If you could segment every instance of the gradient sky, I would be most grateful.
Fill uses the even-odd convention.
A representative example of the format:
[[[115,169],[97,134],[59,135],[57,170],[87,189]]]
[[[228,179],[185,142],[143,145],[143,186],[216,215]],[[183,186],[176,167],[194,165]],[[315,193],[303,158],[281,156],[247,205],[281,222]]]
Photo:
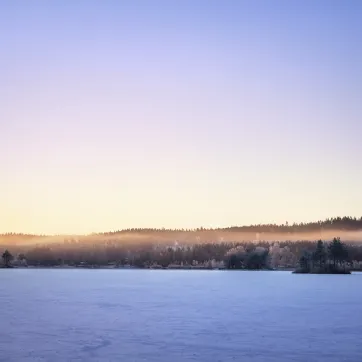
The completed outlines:
[[[339,215],[362,216],[362,21],[362,1],[272,0],[231,1],[227,0],[137,1],[93,1],[65,0],[59,1],[1,0],[0,8],[0,232],[63,233],[85,233],[132,227],[214,227],[254,223],[314,220]]]

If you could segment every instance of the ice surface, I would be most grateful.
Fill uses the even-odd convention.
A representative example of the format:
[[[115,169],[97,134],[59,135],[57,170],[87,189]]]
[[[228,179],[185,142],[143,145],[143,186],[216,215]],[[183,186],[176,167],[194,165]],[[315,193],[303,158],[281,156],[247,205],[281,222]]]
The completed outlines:
[[[288,272],[175,271],[151,270],[61,270],[1,269],[0,277],[0,362],[63,362],[72,361],[171,362],[188,361],[211,362],[224,361],[285,362],[362,362],[362,274],[344,275],[294,275]]]

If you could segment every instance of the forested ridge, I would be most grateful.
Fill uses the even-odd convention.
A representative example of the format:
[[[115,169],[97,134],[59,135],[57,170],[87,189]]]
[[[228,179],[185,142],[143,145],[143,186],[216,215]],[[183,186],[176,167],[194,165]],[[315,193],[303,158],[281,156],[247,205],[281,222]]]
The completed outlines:
[[[165,245],[145,243],[125,244],[116,240],[108,239],[92,244],[88,244],[73,240],[66,240],[62,243],[47,245],[25,246],[16,246],[1,250],[3,257],[3,265],[20,266],[75,266],[90,267],[111,266],[115,267],[130,266],[142,268],[217,268],[240,269],[271,269],[296,268],[302,262],[303,269],[307,261],[313,262],[317,243],[312,241],[304,241],[290,242],[286,241],[276,242],[236,242],[202,243],[182,245],[175,242],[173,245]],[[348,264],[353,269],[357,270],[362,269],[362,244],[345,244],[343,251],[343,262]]]
[[[331,241],[335,237],[343,237],[348,256],[344,260],[354,269],[362,269],[362,218],[348,217],[338,217],[315,222],[295,224],[269,224],[211,229],[201,227],[196,229],[130,229],[86,235],[58,235],[52,236],[9,233],[0,235],[0,249],[3,265],[22,266],[86,266],[90,267],[109,266],[129,266],[145,268],[153,267],[212,268],[247,269],[296,268],[309,254],[308,261],[314,261],[309,255],[313,255],[317,240]],[[342,236],[347,234],[351,239]]]
[[[362,230],[362,216],[359,218],[346,216],[344,217],[336,217],[312,222],[290,223],[286,222],[283,224],[254,224],[242,226],[233,226],[218,228],[212,228],[202,227],[191,229],[193,228],[129,228],[105,232],[94,233],[91,235],[106,235],[104,236],[126,233],[142,233],[193,232],[222,231],[243,232],[267,233],[272,232],[281,233],[279,232],[294,233],[307,232],[325,230],[338,230],[353,231]],[[0,237],[13,236],[27,238],[45,238],[49,235],[41,235],[21,233],[15,233],[10,232],[1,234]],[[58,237],[62,235],[54,235]]]

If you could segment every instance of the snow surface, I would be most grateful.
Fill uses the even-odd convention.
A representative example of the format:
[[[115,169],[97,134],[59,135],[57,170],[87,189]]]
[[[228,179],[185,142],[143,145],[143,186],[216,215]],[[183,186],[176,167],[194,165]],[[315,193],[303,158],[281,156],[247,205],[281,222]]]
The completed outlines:
[[[159,362],[198,361],[202,362],[233,361],[274,362],[292,361],[303,362],[362,362],[362,274],[344,275],[294,275],[289,272],[172,271],[154,270],[40,270],[23,269],[9,270],[1,269],[0,277],[0,362],[48,362],[86,361]]]

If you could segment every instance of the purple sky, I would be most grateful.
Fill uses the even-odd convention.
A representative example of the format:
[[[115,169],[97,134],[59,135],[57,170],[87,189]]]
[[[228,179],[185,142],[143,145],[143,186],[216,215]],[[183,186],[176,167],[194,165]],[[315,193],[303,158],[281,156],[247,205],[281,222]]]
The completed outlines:
[[[339,215],[362,216],[361,166],[362,146],[362,1],[220,1],[31,1],[3,0],[0,4],[0,232],[77,233],[111,230],[130,227],[213,227],[239,224],[312,220]]]

